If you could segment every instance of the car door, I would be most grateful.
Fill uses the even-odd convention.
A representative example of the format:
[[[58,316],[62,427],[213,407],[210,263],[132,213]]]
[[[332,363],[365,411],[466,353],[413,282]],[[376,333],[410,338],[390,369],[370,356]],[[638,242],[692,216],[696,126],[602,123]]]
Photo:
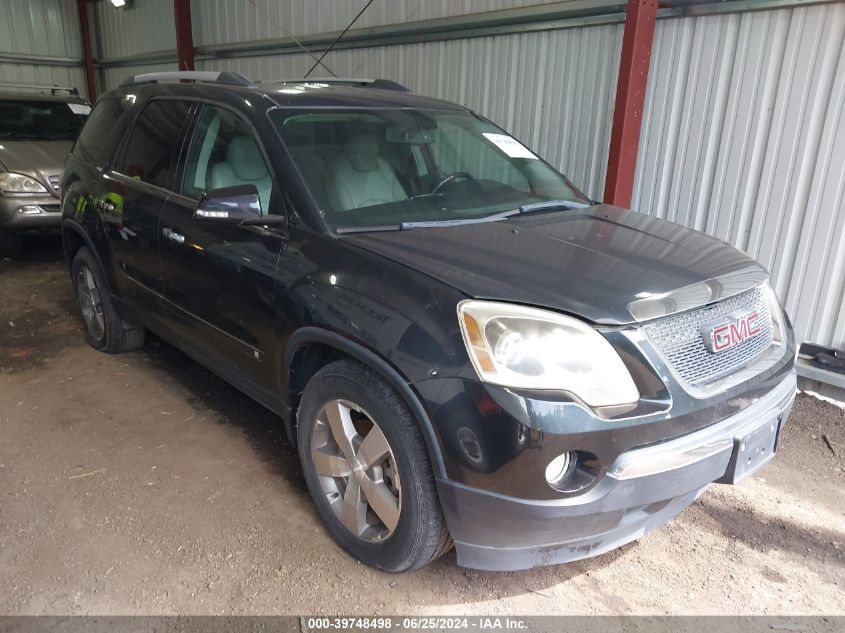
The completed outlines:
[[[261,144],[249,122],[234,111],[221,106],[205,104],[198,111],[183,155],[178,192],[169,198],[164,206],[159,230],[165,298],[171,309],[171,326],[192,348],[193,354],[207,357],[216,369],[249,391],[253,388],[271,390],[277,371],[267,360],[273,337],[275,270],[285,243],[285,227],[227,225],[193,217],[198,201],[204,191],[242,184],[254,184],[258,189],[264,214],[283,214],[280,192]],[[252,391],[252,395],[261,398],[263,394]]]
[[[158,99],[146,104],[136,118],[119,159],[103,177],[104,188],[97,201],[111,247],[117,290],[122,297],[145,311],[153,311],[163,292],[159,246],[159,222],[164,204],[174,185],[177,160],[192,103],[180,100]]]

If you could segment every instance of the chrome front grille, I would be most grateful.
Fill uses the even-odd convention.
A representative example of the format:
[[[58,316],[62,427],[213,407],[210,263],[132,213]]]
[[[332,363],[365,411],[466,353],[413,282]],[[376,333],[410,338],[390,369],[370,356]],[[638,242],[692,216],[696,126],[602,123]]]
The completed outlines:
[[[60,182],[60,175],[48,175],[48,181],[53,190],[57,193],[59,192]]]
[[[667,364],[686,386],[700,389],[737,371],[760,355],[772,345],[774,338],[772,319],[763,286],[759,286],[753,289],[711,305],[661,319],[644,326],[645,333]],[[758,333],[727,349],[714,353],[706,348],[702,327],[730,321],[738,314],[747,314],[755,311],[758,315],[756,325],[761,329]]]

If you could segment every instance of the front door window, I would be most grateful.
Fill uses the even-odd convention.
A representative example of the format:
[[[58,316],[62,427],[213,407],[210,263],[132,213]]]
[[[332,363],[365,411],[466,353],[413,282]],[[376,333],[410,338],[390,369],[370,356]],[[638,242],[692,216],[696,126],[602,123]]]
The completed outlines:
[[[268,213],[273,184],[268,165],[252,132],[244,122],[231,112],[212,106],[204,106],[188,151],[181,193],[189,198],[198,199],[204,191],[238,185],[253,184],[259,192],[262,216]]]

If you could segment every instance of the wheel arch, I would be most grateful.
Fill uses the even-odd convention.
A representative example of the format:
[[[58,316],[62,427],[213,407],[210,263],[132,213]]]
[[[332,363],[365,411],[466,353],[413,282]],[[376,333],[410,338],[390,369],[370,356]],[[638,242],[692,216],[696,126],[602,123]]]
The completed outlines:
[[[105,271],[98,250],[84,228],[77,223],[67,219],[63,219],[61,227],[62,245],[68,267],[70,267],[76,254],[82,246],[87,246],[92,252],[101,270]]]
[[[445,478],[446,472],[441,448],[433,425],[420,399],[400,373],[385,359],[364,346],[349,339],[338,333],[318,327],[306,326],[296,331],[288,340],[283,362],[282,381],[282,392],[288,401],[288,413],[285,417],[286,429],[291,440],[295,437],[296,416],[301,392],[311,375],[330,362],[345,358],[352,358],[374,370],[396,390],[409,408],[422,431],[436,477]],[[313,353],[318,354],[318,362],[313,361]]]
[[[82,225],[73,220],[65,218],[62,222],[61,231],[63,249],[69,271],[76,253],[83,247],[88,247],[102,272],[105,288],[109,293],[115,309],[122,320],[132,326],[139,324],[131,310],[125,305],[122,299],[114,291],[114,281],[111,277],[110,269],[103,260],[103,255],[90,235]]]

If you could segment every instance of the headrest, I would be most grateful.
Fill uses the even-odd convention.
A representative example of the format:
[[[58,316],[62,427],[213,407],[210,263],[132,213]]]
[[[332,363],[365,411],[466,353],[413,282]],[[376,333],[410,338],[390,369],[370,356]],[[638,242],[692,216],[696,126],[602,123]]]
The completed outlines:
[[[233,170],[237,178],[250,181],[260,180],[267,176],[267,169],[262,155],[255,141],[250,136],[233,136],[228,145],[226,155],[226,161]]]
[[[367,135],[361,134],[351,136],[346,142],[343,149],[344,155],[354,169],[360,172],[367,172],[376,170],[379,166],[378,147],[376,138],[372,135]]]

